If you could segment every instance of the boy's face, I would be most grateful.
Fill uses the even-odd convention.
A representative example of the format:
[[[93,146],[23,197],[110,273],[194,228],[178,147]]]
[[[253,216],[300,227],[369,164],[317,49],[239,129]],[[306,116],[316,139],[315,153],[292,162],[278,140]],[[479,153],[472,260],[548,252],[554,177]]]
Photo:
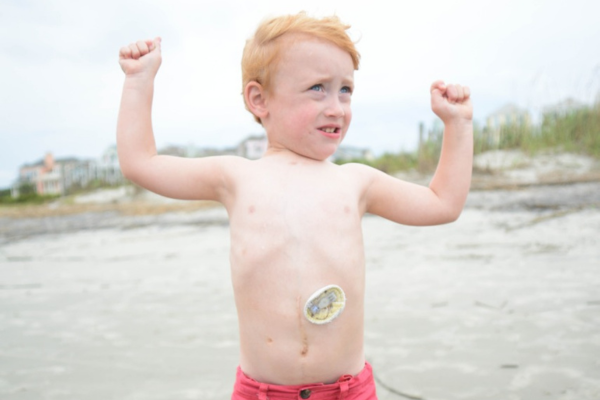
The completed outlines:
[[[333,154],[345,136],[351,121],[351,95],[354,88],[354,66],[350,55],[332,43],[310,37],[298,36],[293,38],[284,50],[277,69],[271,82],[271,88],[266,97],[267,101],[268,117],[262,122],[268,133],[270,147],[287,149],[303,156],[319,160],[324,160]]]

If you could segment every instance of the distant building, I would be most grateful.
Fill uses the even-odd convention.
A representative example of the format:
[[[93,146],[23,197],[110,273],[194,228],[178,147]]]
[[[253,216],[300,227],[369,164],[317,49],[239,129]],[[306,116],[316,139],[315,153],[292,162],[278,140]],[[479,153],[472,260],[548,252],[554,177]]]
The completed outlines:
[[[240,142],[237,148],[237,155],[248,159],[255,160],[261,158],[268,148],[268,140],[265,134],[261,135],[252,135]],[[369,149],[360,148],[349,146],[340,146],[334,154],[330,157],[330,161],[345,161],[363,159],[371,160],[375,157]]]
[[[222,155],[238,155],[238,148],[227,148],[223,149],[211,148],[199,148],[194,146],[190,144],[185,146],[172,145],[159,149],[158,153],[162,155],[169,155],[188,158],[203,157]]]
[[[116,145],[110,145],[104,152],[100,158],[96,163],[96,174],[95,178],[102,182],[112,185],[120,183],[125,180],[121,171],[119,163],[117,149]]]
[[[36,193],[44,192],[43,183],[41,182],[42,176],[50,172],[54,167],[54,160],[51,154],[47,154],[45,158],[37,162],[29,164],[24,164],[20,169],[18,178],[11,191],[14,198],[19,195],[19,187],[26,185],[31,185]]]
[[[334,154],[330,157],[330,161],[334,162],[339,161],[364,160],[370,161],[374,159],[373,153],[368,149],[349,146],[339,146]]]
[[[90,182],[96,178],[96,162],[93,160],[83,160],[71,157],[72,158],[64,158],[55,160],[58,167],[54,169],[52,175],[56,174],[56,179],[61,181],[61,191],[52,194],[64,195],[73,187],[82,188],[88,186]]]
[[[85,188],[93,181],[99,181],[109,184],[116,184],[124,180],[119,167],[116,146],[112,146],[107,149],[99,160],[81,159],[71,157],[55,159],[51,153],[47,153],[42,160],[21,166],[17,180],[13,185],[11,191],[13,197],[18,197],[23,187],[30,186],[38,195],[65,195],[71,190],[77,188]]]
[[[43,159],[31,164],[26,164],[21,167],[19,171],[19,176],[16,184],[13,188],[13,196],[18,196],[20,187],[24,185],[31,185],[37,194],[46,195],[64,194],[67,183],[65,179],[65,172],[73,169],[76,163],[76,159],[71,158],[55,159],[51,153],[48,153]]]
[[[238,146],[237,151],[237,155],[243,157],[253,160],[258,159],[262,157],[266,151],[268,146],[268,141],[266,135],[252,135],[243,140]]]

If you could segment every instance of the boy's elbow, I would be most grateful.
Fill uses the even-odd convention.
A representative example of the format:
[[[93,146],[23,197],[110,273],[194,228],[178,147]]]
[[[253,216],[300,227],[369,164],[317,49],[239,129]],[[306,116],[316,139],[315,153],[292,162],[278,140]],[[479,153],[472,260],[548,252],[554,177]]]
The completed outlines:
[[[449,216],[446,223],[451,223],[456,222],[459,218],[461,214],[460,210],[459,212],[453,213]]]
[[[121,168],[121,172],[124,178],[132,182],[135,182],[135,176],[134,172],[130,169],[128,168],[124,168],[122,165]]]
[[[119,164],[121,172],[125,179],[137,184],[140,178],[140,168],[136,167],[135,163],[127,162],[123,160],[119,160]]]
[[[466,198],[461,197],[449,198],[443,198],[438,196],[439,202],[439,216],[442,220],[442,224],[452,223],[458,220],[461,215],[465,205]]]
[[[131,181],[132,180],[132,176],[134,173],[134,171],[130,163],[127,162],[125,157],[121,154],[120,153],[118,159],[120,171],[124,178]]]
[[[457,221],[462,213],[463,208],[459,206],[459,208],[448,209],[444,216],[444,222],[445,224],[450,223]]]
[[[121,167],[122,175],[123,173],[124,178],[137,185],[143,186],[142,182],[144,179],[144,174],[145,176],[143,169],[139,168],[129,167]]]
[[[433,219],[431,222],[425,225],[442,225],[452,223],[458,220],[462,212],[462,206],[460,207],[450,204],[440,204],[435,213],[432,215]]]
[[[148,162],[150,158],[141,157],[137,155],[123,152],[119,154],[119,164],[121,172],[126,179],[134,183],[138,184],[140,180],[147,171],[149,164]]]

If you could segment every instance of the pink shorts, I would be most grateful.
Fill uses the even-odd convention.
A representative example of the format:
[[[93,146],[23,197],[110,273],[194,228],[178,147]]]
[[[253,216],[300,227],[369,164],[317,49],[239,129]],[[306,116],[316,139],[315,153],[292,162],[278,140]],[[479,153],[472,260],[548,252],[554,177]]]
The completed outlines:
[[[242,372],[240,367],[238,367],[234,391],[231,398],[233,400],[334,400],[342,399],[349,400],[377,400],[375,383],[372,372],[372,368],[370,364],[366,363],[364,368],[357,376],[347,375],[342,376],[336,383],[328,384],[321,383],[289,386],[273,385],[258,382],[248,377]]]

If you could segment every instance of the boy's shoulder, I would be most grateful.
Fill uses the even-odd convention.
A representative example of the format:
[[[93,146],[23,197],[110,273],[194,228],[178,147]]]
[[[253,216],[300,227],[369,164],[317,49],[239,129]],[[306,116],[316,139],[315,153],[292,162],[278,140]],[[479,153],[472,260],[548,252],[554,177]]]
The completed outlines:
[[[367,179],[372,178],[378,174],[382,174],[382,172],[370,166],[363,164],[355,162],[346,163],[339,166],[340,170],[345,173],[350,174],[358,178],[362,178]]]

